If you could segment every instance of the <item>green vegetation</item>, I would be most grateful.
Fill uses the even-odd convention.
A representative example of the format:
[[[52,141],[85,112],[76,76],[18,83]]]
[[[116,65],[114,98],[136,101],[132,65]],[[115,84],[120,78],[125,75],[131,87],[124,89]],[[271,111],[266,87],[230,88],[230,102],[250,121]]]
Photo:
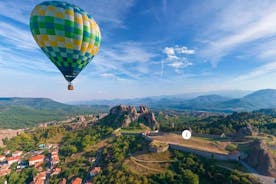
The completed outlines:
[[[82,129],[72,132],[67,132],[63,138],[62,141],[62,145],[60,148],[60,152],[61,156],[65,156],[63,157],[69,156],[74,153],[85,151],[89,151],[89,149],[99,141],[106,137],[112,133],[113,129],[109,127],[97,126],[93,126],[93,127]]]
[[[155,184],[164,183],[164,184],[168,183],[172,184],[185,183],[193,184],[204,183],[209,184],[218,183],[228,183],[230,184],[235,183],[240,184],[257,183],[254,179],[235,170],[231,171],[227,169],[216,166],[218,163],[214,160],[207,159],[191,154],[184,153],[177,151],[170,150],[171,154],[172,154],[171,159],[177,161],[172,163],[166,171],[155,174],[146,175],[138,174],[140,172],[133,172],[133,168],[129,169],[127,164],[123,164],[124,160],[128,158],[131,154],[145,152],[145,145],[149,144],[139,136],[120,136],[112,142],[111,147],[103,149],[103,161],[100,165],[104,168],[102,173],[94,178],[93,182],[102,184],[113,183],[141,183],[145,184],[150,183]]]
[[[160,127],[162,131],[182,131],[183,129],[190,128],[192,129],[194,133],[205,134],[220,135],[224,133],[226,135],[233,135],[237,133],[240,128],[245,127],[249,124],[251,125],[253,129],[263,133],[267,133],[269,134],[276,135],[276,116],[263,114],[258,112],[241,112],[239,113],[235,112],[227,116],[211,116],[203,118],[185,114],[184,115],[180,114],[168,116],[169,115],[159,114],[158,113],[157,118],[161,123],[161,127]]]
[[[11,173],[7,176],[6,177],[4,176],[0,177],[0,183],[2,184],[2,183],[4,184],[6,180],[9,183],[14,184],[18,184],[31,183],[33,181],[33,177],[39,172],[34,168],[23,168],[21,172],[17,172],[16,170],[16,166],[14,163],[11,167]]]
[[[57,165],[63,170],[60,174],[50,177],[50,183],[57,183],[63,178],[67,178],[69,183],[75,177],[86,178],[89,170],[92,166],[100,166],[102,170],[98,175],[93,178],[93,183],[103,184],[114,183],[135,183],[152,184],[167,183],[176,184],[181,183],[196,184],[200,183],[207,184],[218,184],[222,183],[231,184],[253,184],[257,183],[255,179],[243,173],[243,167],[236,162],[223,162],[173,150],[170,149],[162,154],[149,152],[150,143],[137,133],[148,128],[138,121],[132,124],[128,128],[120,129],[122,136],[118,133],[116,137],[113,129],[118,127],[119,120],[114,121],[109,115],[110,119],[105,118],[93,126],[88,126],[84,128],[79,128],[73,123],[67,123],[41,128],[36,128],[28,132],[23,133],[13,138],[4,140],[5,149],[29,151],[38,149],[38,145],[44,143],[59,143],[59,149],[60,163]],[[226,116],[193,116],[188,114],[166,115],[159,113],[156,118],[161,122],[161,131],[179,131],[185,128],[192,128],[193,132],[201,134],[212,134],[212,136],[204,138],[194,136],[188,144],[193,144],[198,147],[204,146],[214,153],[214,148],[221,147],[230,152],[237,150],[247,150],[247,144],[241,144],[231,143],[231,136],[237,133],[240,128],[251,125],[253,130],[257,130],[261,132],[269,131],[273,131],[273,127],[267,126],[276,122],[274,116],[253,112],[251,113],[236,113]],[[13,172],[4,178],[0,178],[0,182],[5,179],[10,183],[25,183],[31,181],[36,171],[34,170],[23,169],[22,172]],[[174,136],[178,134],[168,133],[172,136],[156,135],[155,138],[161,137],[169,141],[173,140],[178,141]],[[274,138],[268,136],[267,140],[274,144]],[[215,135],[220,135],[223,133],[230,137],[224,138]],[[247,136],[246,139],[257,139],[257,136]],[[158,161],[150,164],[151,160]],[[181,140],[179,143],[184,140],[179,136]]]
[[[37,98],[0,98],[0,128],[10,128],[14,129],[32,127],[38,123],[64,119],[68,116],[83,114],[90,114],[102,112],[108,112],[108,106],[76,106],[59,103],[49,99]]]
[[[16,172],[14,168],[7,178],[7,182],[13,184],[29,183],[33,181],[33,175],[34,177],[37,172],[38,174],[38,171],[33,168],[25,168],[20,172]],[[1,182],[1,178],[0,180]]]

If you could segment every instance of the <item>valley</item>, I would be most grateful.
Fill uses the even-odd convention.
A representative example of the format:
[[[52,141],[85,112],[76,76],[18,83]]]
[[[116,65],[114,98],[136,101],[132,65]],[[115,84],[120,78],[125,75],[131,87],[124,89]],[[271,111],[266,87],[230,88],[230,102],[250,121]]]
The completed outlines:
[[[27,101],[19,100],[16,105],[30,106],[37,109],[40,104],[42,111],[50,104],[52,110],[65,108],[69,115],[62,118],[49,121],[37,121],[35,126],[26,126],[24,130],[18,129],[11,130],[5,129],[0,130],[3,137],[10,131],[7,138],[3,138],[3,144],[0,150],[0,154],[3,158],[0,164],[0,182],[5,181],[9,183],[27,183],[38,180],[48,183],[57,183],[61,182],[72,183],[76,181],[98,183],[159,183],[165,181],[170,183],[189,182],[194,184],[201,183],[239,183],[243,184],[272,183],[276,174],[276,154],[275,150],[276,144],[276,117],[273,109],[248,112],[236,112],[230,113],[198,111],[187,111],[161,110],[151,109],[144,105],[138,107],[126,105],[120,105],[109,108],[108,106],[98,106],[85,107],[86,111],[76,114],[59,104],[55,108],[51,100],[47,106],[39,100],[31,104]],[[40,155],[44,157],[40,165],[34,166],[30,164],[30,158]],[[185,141],[180,134],[185,129],[189,129],[192,133],[191,139]],[[49,161],[52,151],[58,156],[59,161],[53,165]],[[13,158],[13,153],[22,152],[14,163],[9,164],[9,160]],[[50,145],[54,145],[56,149],[52,149]],[[13,108],[15,104],[9,106]]]

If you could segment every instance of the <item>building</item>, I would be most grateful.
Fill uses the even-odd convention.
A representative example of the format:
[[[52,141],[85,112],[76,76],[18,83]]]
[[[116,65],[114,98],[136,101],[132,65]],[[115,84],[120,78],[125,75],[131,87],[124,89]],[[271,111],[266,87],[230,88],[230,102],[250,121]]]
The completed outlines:
[[[53,150],[51,153],[51,164],[53,164],[54,165],[59,163],[60,159],[59,160],[58,150]]]
[[[44,184],[46,179],[46,172],[44,171],[45,172],[41,172],[36,175],[33,179],[33,182],[30,184]]]
[[[59,175],[57,174],[61,173],[62,169],[58,167],[56,168],[54,168],[51,173],[51,175]]]
[[[1,166],[0,171],[0,176],[4,176],[10,174],[11,170],[9,169],[9,165],[3,165],[5,166]]]
[[[101,167],[92,167],[89,173],[91,177],[92,177],[96,176],[100,171],[101,173]]]
[[[58,184],[66,184],[67,182],[67,181],[64,177],[61,181],[60,180]]]
[[[42,165],[44,161],[45,156],[43,155],[38,155],[31,157],[29,160],[29,165],[32,166]]]
[[[17,151],[19,150],[16,151],[13,153],[12,154],[13,157],[21,156],[23,153],[23,151]]]
[[[18,163],[20,159],[20,157],[18,156],[14,157],[7,157],[6,159],[8,163],[8,165],[12,165],[14,163]]]
[[[4,153],[7,157],[8,154],[10,154],[10,150],[5,150]]]
[[[86,120],[84,116],[77,116],[76,119],[78,122],[85,122]]]
[[[46,145],[44,144],[39,144],[38,147],[40,149],[45,149]]]
[[[6,160],[6,157],[4,155],[0,155],[0,162],[2,162]]]
[[[81,178],[77,178],[75,179],[70,183],[73,184],[81,184],[82,183],[82,179]]]

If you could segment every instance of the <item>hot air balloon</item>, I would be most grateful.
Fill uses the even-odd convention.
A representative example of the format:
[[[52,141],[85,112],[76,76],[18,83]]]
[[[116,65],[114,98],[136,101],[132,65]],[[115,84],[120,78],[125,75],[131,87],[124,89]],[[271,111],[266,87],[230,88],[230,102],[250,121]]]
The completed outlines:
[[[32,11],[30,19],[30,29],[35,40],[39,46],[60,71],[68,82],[68,90],[73,90],[72,82],[77,76],[86,66],[99,51],[101,40],[101,35],[99,27],[94,19],[87,12],[76,6],[65,2],[55,1],[48,1],[38,4]]]

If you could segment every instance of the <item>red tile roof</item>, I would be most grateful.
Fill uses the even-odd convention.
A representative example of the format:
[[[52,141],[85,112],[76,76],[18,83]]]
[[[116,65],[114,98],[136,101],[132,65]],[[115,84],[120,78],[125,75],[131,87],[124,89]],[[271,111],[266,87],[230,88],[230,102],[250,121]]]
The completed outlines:
[[[73,180],[71,184],[81,184],[82,183],[82,179],[80,178],[75,178],[77,179]]]
[[[99,173],[101,171],[101,167],[93,167],[90,171],[90,173]]]
[[[41,160],[45,158],[45,156],[43,155],[37,155],[32,157],[28,160],[31,161]]]
[[[7,157],[6,160],[9,161],[19,160],[21,158],[18,156],[14,157]]]

